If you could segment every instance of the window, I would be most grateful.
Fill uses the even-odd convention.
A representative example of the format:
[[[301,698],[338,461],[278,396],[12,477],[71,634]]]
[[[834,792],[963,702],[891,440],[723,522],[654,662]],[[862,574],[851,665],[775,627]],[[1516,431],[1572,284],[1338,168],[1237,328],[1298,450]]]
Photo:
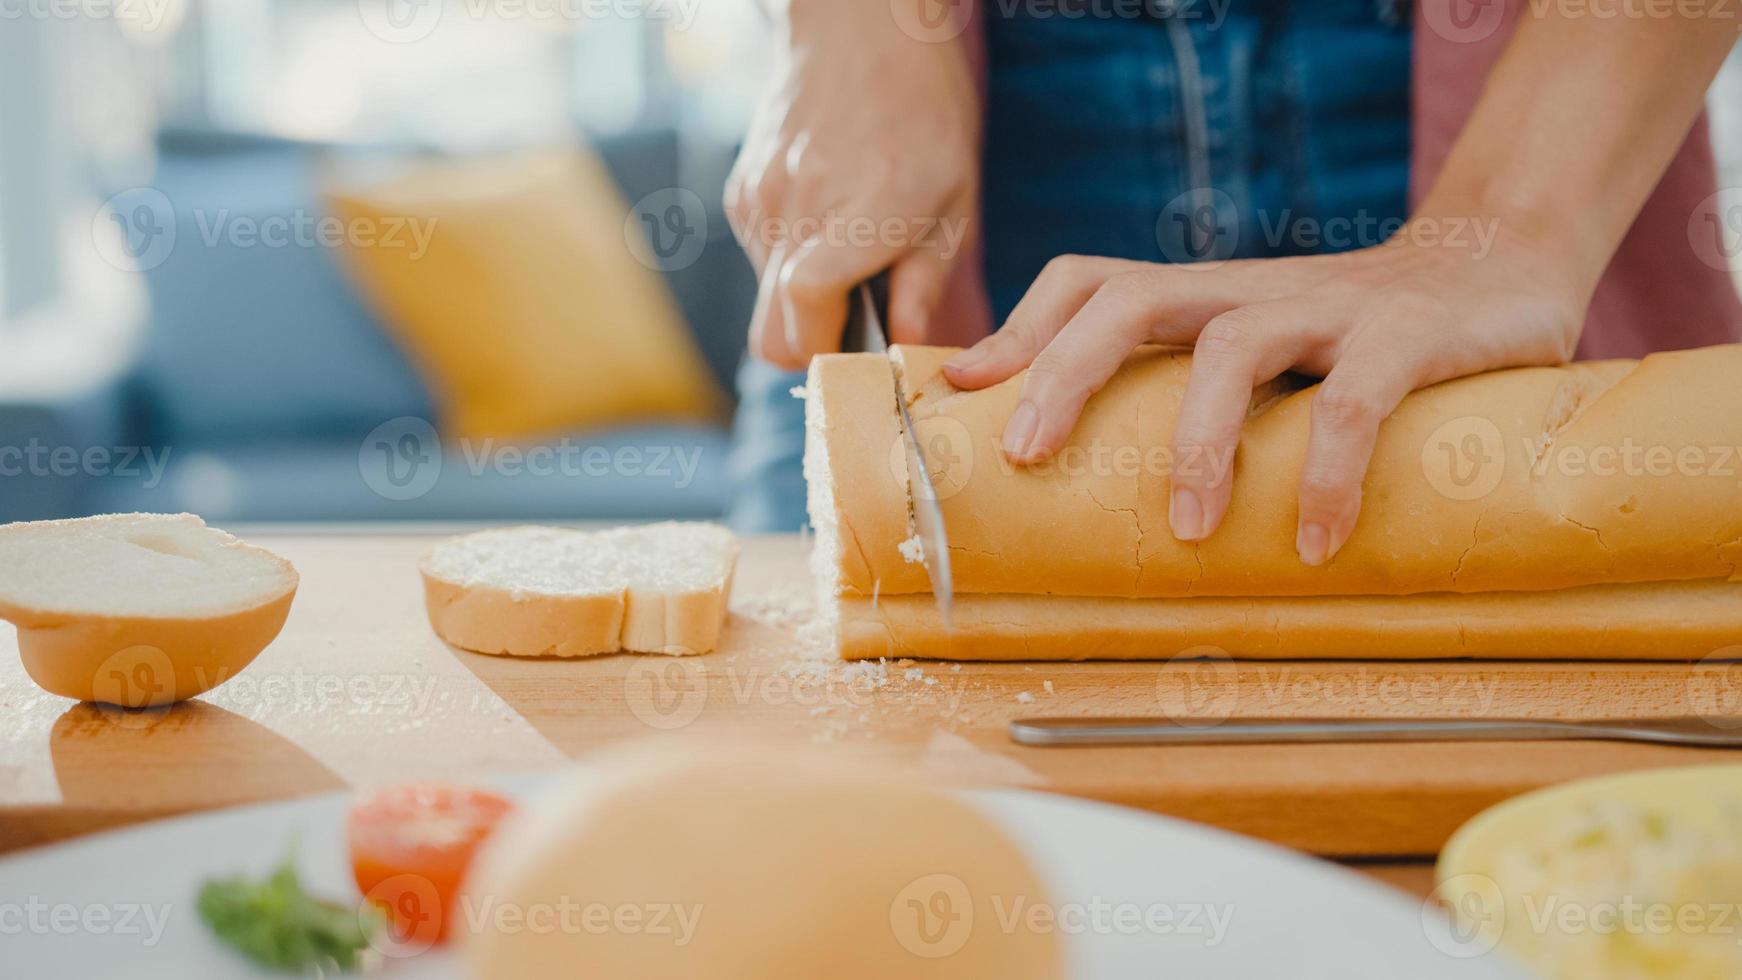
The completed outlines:
[[[196,67],[178,76],[166,99],[166,118],[181,125],[268,133],[308,139],[357,142],[412,142],[446,146],[502,145],[563,137],[578,123],[591,130],[618,131],[646,125],[680,125],[732,139],[743,129],[766,63],[766,28],[753,0],[719,3],[700,0],[214,0],[198,8],[175,40],[176,62]]]

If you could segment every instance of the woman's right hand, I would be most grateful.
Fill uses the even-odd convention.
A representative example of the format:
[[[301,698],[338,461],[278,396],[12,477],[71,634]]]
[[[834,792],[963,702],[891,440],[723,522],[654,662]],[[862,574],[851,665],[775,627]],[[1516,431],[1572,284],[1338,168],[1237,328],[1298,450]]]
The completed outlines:
[[[921,4],[931,0],[893,0],[889,3],[842,3],[837,0],[793,0],[783,18],[784,45],[726,187],[726,212],[760,279],[748,344],[752,353],[782,368],[803,369],[812,354],[837,350],[853,286],[883,269],[890,269],[889,330],[891,342],[972,342],[990,329],[985,296],[972,258],[977,255],[980,110],[961,37],[929,41],[906,34],[891,12],[895,4]]]

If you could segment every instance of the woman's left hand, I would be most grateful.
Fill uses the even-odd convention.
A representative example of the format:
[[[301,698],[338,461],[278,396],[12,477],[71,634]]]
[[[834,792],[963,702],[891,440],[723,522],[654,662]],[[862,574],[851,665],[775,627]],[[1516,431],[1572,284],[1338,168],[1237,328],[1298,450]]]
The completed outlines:
[[[1001,435],[1004,452],[1019,464],[1043,460],[1063,447],[1085,404],[1139,344],[1195,345],[1195,355],[1173,437],[1174,459],[1232,460],[1254,387],[1292,368],[1325,378],[1313,401],[1309,445],[1299,484],[1298,554],[1305,565],[1320,565],[1334,556],[1356,526],[1364,477],[1380,423],[1410,391],[1446,379],[1502,367],[1558,363],[1572,357],[1593,283],[1493,217],[1415,218],[1382,245],[1339,254],[1223,262],[1209,266],[1168,265],[1067,255],[1049,263],[1000,330],[945,364],[946,377],[959,388],[984,388],[1028,368],[1019,402]],[[1183,467],[1173,474],[1168,521],[1178,540],[1200,541],[1217,530],[1231,499],[1230,466]]]

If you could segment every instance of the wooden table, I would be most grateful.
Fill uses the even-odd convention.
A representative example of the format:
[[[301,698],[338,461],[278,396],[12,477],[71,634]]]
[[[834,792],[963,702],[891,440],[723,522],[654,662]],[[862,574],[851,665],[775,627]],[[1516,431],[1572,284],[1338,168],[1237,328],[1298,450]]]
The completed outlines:
[[[1500,799],[1552,782],[1619,770],[1737,760],[1735,753],[1607,743],[1543,743],[1031,749],[1008,742],[1004,726],[1014,718],[1043,714],[1127,713],[1201,718],[1311,715],[1361,717],[1522,715],[1562,718],[1742,713],[1742,672],[1731,665],[1325,662],[894,665],[873,671],[809,659],[784,610],[809,590],[798,537],[747,540],[734,594],[734,614],[724,649],[702,658],[608,657],[577,661],[528,661],[460,653],[437,641],[426,623],[414,558],[434,537],[403,534],[254,534],[252,538],[295,562],[303,582],[284,634],[238,678],[194,701],[155,713],[131,714],[68,701],[39,691],[21,671],[11,628],[0,623],[0,850],[180,812],[410,778],[549,769],[612,741],[641,737],[738,735],[900,755],[954,784],[1017,785],[1099,799],[1202,821],[1332,857],[1378,862],[1378,872],[1419,892],[1428,886],[1420,866],[1463,820]]]

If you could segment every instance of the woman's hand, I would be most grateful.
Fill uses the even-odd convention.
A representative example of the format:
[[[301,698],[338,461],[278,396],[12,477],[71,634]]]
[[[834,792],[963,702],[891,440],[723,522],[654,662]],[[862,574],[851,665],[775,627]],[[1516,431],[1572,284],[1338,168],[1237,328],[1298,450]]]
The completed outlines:
[[[974,255],[977,230],[980,107],[960,38],[924,41],[903,32],[889,3],[840,3],[835,0],[794,0],[785,17],[786,45],[726,187],[727,213],[761,280],[750,332],[750,351],[779,367],[803,368],[812,354],[837,350],[851,288],[880,270],[890,269],[889,330],[893,342],[942,341],[933,324],[944,324],[946,335],[966,341],[985,335],[988,317],[983,287],[961,259]],[[929,0],[892,0],[916,5]]]
[[[1734,22],[1694,6],[1660,18],[1595,17],[1559,4],[1526,11],[1416,216],[1385,244],[1337,255],[1232,262],[1209,268],[1066,257],[1048,266],[1000,331],[946,365],[947,378],[963,388],[985,387],[1029,366],[1019,405],[1003,433],[1005,451],[1018,462],[1040,459],[1061,448],[1085,402],[1138,343],[1196,344],[1196,355],[1174,435],[1175,460],[1232,459],[1253,386],[1292,367],[1325,377],[1314,399],[1307,457],[1300,477],[1297,551],[1308,566],[1329,561],[1353,531],[1378,426],[1411,389],[1492,368],[1557,362],[1571,357],[1596,283],[1703,106],[1705,90],[1736,40]],[[1232,488],[1201,466],[1174,473],[1169,525],[1178,539],[1199,541],[1215,531],[1226,511]]]
[[[1139,344],[1196,345],[1195,356],[1173,438],[1174,460],[1232,460],[1254,386],[1293,368],[1325,378],[1314,399],[1307,457],[1300,477],[1297,551],[1306,565],[1320,565],[1336,553],[1353,530],[1361,503],[1361,485],[1380,423],[1411,390],[1442,380],[1499,367],[1561,362],[1573,353],[1592,285],[1494,219],[1457,218],[1463,244],[1448,244],[1451,218],[1418,217],[1383,245],[1335,255],[1232,261],[1206,268],[1067,256],[1048,264],[1001,330],[945,364],[946,378],[961,388],[983,388],[1028,368],[1019,402],[1002,435],[1004,452],[1017,463],[1041,460],[1062,448],[1086,402]],[[1232,494],[1224,466],[1181,467],[1173,473],[1169,520],[1176,538],[1196,542],[1216,531]]]

